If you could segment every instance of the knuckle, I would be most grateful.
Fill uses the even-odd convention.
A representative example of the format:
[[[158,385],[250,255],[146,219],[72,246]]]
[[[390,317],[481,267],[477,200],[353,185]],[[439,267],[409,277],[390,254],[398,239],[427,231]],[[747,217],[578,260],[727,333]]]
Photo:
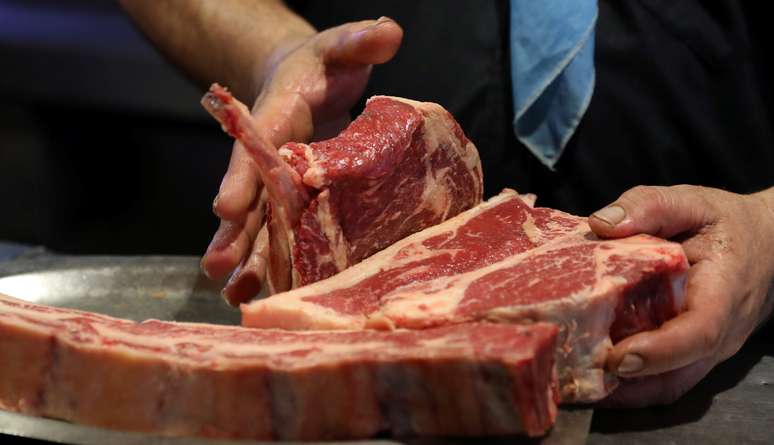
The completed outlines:
[[[633,215],[637,215],[640,219],[644,218],[647,220],[656,221],[653,219],[674,208],[676,200],[673,191],[666,187],[648,186],[636,186],[623,194],[619,200],[622,205],[626,208],[627,212]]]
[[[699,219],[707,219],[702,217],[708,210],[716,208],[720,202],[724,201],[727,197],[728,192],[717,189],[699,186],[683,184],[670,187],[668,188],[674,191],[675,196],[682,196],[684,201],[689,204],[693,211],[697,213],[695,217]]]
[[[638,185],[623,193],[621,197],[623,199],[641,199],[646,196],[652,193],[652,186]]]
[[[668,188],[677,193],[703,193],[707,189],[704,187],[687,184],[677,184]]]
[[[661,204],[667,201],[668,194],[667,189],[662,187],[638,185],[624,193],[622,197],[622,200],[630,201],[638,203],[638,205],[647,204]]]

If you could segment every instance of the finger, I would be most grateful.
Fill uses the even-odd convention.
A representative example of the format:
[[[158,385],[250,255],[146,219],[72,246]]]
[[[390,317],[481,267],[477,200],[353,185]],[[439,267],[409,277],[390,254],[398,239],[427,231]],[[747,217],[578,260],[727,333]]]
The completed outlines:
[[[276,148],[290,141],[304,142],[310,140],[315,132],[314,123],[325,124],[327,120],[318,114],[334,115],[338,117],[330,122],[338,129],[344,128],[338,116],[345,114],[360,95],[370,72],[370,65],[386,62],[394,56],[402,40],[402,28],[390,19],[382,18],[376,21],[372,20],[347,24],[324,31],[315,41],[315,51],[325,67],[320,72],[315,64],[304,65],[301,72],[296,64],[287,71],[280,70],[267,86],[257,100],[253,112],[256,124]]]
[[[686,290],[686,311],[661,325],[658,329],[635,334],[617,343],[608,355],[608,367],[620,376],[629,377],[659,374],[681,368],[699,360],[714,356],[718,352],[727,329],[726,325],[730,310],[725,295],[731,291],[711,263],[704,261],[693,266],[689,271]]]
[[[233,221],[223,220],[211,243],[202,259],[201,266],[205,273],[212,278],[221,278],[232,271],[248,257],[249,251],[260,229],[264,226],[266,205],[268,198],[265,188],[248,210],[246,217],[243,224]]]
[[[617,389],[608,397],[595,406],[602,408],[639,408],[649,406],[670,404],[676,401],[692,388],[708,374],[714,364],[711,359],[703,359],[682,368],[662,374],[634,379],[623,379]]]
[[[347,24],[330,30],[321,35],[318,45],[324,60],[327,64],[362,65],[381,64],[390,60],[396,53],[401,43],[403,35],[403,30],[396,22],[387,17],[381,17],[380,19]]]
[[[259,294],[264,285],[267,270],[269,249],[268,234],[266,226],[263,226],[253,245],[252,250],[249,256],[232,275],[222,292],[224,298],[231,306],[237,306],[242,303],[246,303]]]
[[[260,229],[264,226],[266,213],[266,205],[268,201],[268,194],[265,188],[264,188],[247,214],[244,230],[247,232],[251,246],[254,241]]]
[[[250,246],[250,241],[247,233],[244,229],[244,223],[222,220],[219,228],[216,232],[206,252],[201,261],[201,268],[208,277],[212,279],[219,279],[225,276],[237,267],[244,257]]]
[[[627,191],[613,203],[591,215],[589,222],[591,229],[599,236],[609,238],[625,237],[640,233],[645,233],[665,238],[669,238],[678,234],[695,229],[707,223],[709,206],[703,195],[701,187],[686,186],[664,187],[638,186]]]
[[[241,143],[236,142],[233,147],[229,165],[220,186],[219,192],[213,204],[213,211],[219,218],[232,221],[243,219],[261,187],[262,183],[254,162]]]

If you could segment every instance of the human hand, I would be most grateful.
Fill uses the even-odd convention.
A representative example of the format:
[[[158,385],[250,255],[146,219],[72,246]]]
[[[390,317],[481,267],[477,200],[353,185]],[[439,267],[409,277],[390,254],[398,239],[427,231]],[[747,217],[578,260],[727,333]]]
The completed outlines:
[[[645,233],[680,241],[691,265],[687,278],[685,311],[656,330],[633,335],[615,344],[608,357],[608,368],[623,378],[621,386],[601,405],[615,407],[637,407],[672,403],[701,380],[714,366],[735,354],[753,331],[771,312],[774,301],[772,287],[774,276],[774,210],[774,188],[753,195],[741,195],[710,188],[681,185],[672,187],[636,187],[626,192],[614,203],[592,215],[588,220],[592,230],[601,237],[616,238]]]
[[[322,138],[335,135],[349,123],[348,111],[360,97],[368,79],[372,65],[386,62],[394,56],[402,40],[402,30],[395,22],[387,18],[382,18],[377,21],[372,20],[347,24],[280,45],[265,64],[267,70],[259,77],[264,80],[252,111],[257,126],[265,131],[264,135],[276,148],[289,141],[307,141],[311,138]],[[221,218],[221,224],[202,260],[202,268],[212,278],[223,277],[245,261],[252,246],[254,254],[267,246],[252,245],[264,221],[264,199],[260,199],[262,184],[253,160],[241,144],[235,143],[231,160],[213,207],[215,213]],[[240,293],[250,292],[244,289]]]

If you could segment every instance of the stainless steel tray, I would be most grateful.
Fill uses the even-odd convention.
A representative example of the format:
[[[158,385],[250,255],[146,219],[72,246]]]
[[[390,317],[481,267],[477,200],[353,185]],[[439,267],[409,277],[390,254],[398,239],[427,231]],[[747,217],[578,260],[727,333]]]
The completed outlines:
[[[0,293],[43,304],[86,310],[139,321],[150,318],[165,320],[234,324],[239,324],[239,311],[226,305],[218,293],[224,283],[210,281],[200,273],[197,257],[76,257],[49,255],[41,256],[9,262],[0,262]],[[0,411],[0,433],[56,442],[83,445],[176,445],[180,444],[205,445],[258,443],[241,441],[222,441],[188,438],[171,438],[88,427],[51,419],[33,417]],[[562,408],[550,436],[540,440],[517,438],[487,440],[487,443],[508,443],[576,444],[585,443],[591,421],[591,410]],[[354,444],[384,445],[401,443],[424,444],[470,444],[483,442],[479,440],[416,439],[408,441],[374,440],[345,443]]]
[[[239,324],[239,311],[225,304],[218,293],[224,283],[210,281],[199,272],[198,259],[193,257],[74,257],[48,255],[36,258],[0,264],[0,293],[43,304],[86,310],[139,321],[150,318],[223,324]]]

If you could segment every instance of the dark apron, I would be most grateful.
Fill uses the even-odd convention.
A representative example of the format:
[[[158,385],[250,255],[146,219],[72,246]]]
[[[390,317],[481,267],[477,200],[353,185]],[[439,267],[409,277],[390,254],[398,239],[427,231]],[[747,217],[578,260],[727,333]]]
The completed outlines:
[[[692,183],[746,193],[774,185],[774,139],[772,135],[770,68],[763,56],[767,53],[765,2],[717,1],[601,1],[596,38],[596,86],[590,107],[553,173],[541,164],[513,137],[508,44],[508,1],[424,1],[385,2],[338,1],[289,3],[319,29],[383,15],[395,18],[405,29],[404,43],[394,61],[375,68],[365,95],[384,94],[440,103],[452,112],[481,153],[488,197],[505,187],[538,194],[540,204],[584,215],[615,199],[621,193],[634,185]]]

